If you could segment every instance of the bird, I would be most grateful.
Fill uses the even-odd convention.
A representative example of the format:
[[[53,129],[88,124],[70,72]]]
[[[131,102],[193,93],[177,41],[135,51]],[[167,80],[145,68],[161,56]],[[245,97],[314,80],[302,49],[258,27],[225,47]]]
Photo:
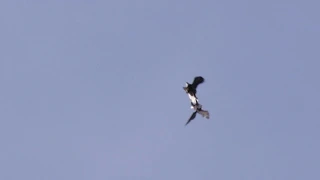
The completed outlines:
[[[193,81],[192,84],[191,84],[187,82],[186,81],[186,86],[184,87],[183,88],[187,94],[188,94],[189,98],[193,104],[193,105],[197,105],[196,104],[198,100],[197,95],[196,97],[197,89],[198,85],[204,82],[206,80],[201,76],[196,76]]]
[[[208,111],[207,110],[203,110],[202,107],[202,105],[198,103],[194,105],[193,104],[192,109],[195,109],[195,113],[194,111],[186,123],[185,126],[189,124],[193,119],[195,119],[197,113],[201,114],[201,115],[207,119],[209,119],[209,115],[210,116]]]
[[[196,76],[191,84],[187,82],[186,81],[186,86],[184,87],[183,88],[188,95],[189,98],[191,102],[191,109],[193,109],[195,110],[192,114],[188,120],[185,125],[189,124],[192,120],[196,118],[197,113],[201,114],[204,117],[208,119],[209,119],[209,112],[205,110],[202,110],[202,106],[203,105],[199,104],[199,101],[196,95],[197,93],[197,89],[198,85],[204,82],[206,80],[201,76]]]

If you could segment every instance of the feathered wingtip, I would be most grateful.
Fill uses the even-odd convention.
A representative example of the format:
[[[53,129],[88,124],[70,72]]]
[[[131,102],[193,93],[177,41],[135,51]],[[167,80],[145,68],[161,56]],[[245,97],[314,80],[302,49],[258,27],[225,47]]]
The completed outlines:
[[[196,89],[198,85],[205,82],[205,80],[202,76],[198,76],[196,77],[195,77],[193,81],[192,86]]]
[[[189,124],[193,119],[195,119],[197,111],[195,111],[191,116],[187,122],[186,122],[185,126]]]

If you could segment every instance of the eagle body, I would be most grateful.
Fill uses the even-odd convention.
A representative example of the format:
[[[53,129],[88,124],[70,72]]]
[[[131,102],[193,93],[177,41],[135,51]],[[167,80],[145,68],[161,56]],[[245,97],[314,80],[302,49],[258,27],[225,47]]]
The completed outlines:
[[[191,102],[191,109],[193,109],[195,110],[190,117],[185,125],[189,124],[192,120],[196,118],[197,113],[208,119],[209,119],[209,112],[205,110],[202,109],[202,105],[200,104],[199,103],[198,99],[196,95],[197,93],[197,89],[198,85],[204,82],[206,80],[201,76],[196,76],[191,84],[187,82],[185,87],[183,87],[184,91],[187,93],[189,98]]]

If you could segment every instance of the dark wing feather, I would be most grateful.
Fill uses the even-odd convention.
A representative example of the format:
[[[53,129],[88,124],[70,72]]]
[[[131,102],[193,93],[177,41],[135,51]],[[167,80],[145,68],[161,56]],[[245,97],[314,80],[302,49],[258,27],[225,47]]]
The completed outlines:
[[[194,118],[195,119],[197,112],[196,110],[191,116],[185,125],[186,126],[189,122],[190,124],[190,120],[191,122]]]
[[[196,89],[198,85],[204,82],[205,81],[203,77],[199,76],[198,76],[196,77],[195,77],[193,82],[192,85],[193,88]]]

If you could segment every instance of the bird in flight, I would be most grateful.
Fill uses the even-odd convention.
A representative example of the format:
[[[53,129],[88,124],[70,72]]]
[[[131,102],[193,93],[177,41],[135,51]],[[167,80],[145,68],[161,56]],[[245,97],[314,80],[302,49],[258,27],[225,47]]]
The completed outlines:
[[[194,79],[192,84],[190,84],[187,82],[186,81],[186,86],[184,87],[183,88],[188,95],[189,98],[191,102],[191,109],[193,109],[195,110],[190,117],[185,125],[189,124],[192,120],[196,118],[197,113],[201,114],[202,116],[208,119],[209,119],[209,112],[205,110],[202,109],[202,105],[200,104],[199,103],[197,96],[196,97],[197,89],[198,85],[204,82],[205,81],[203,77],[201,76],[196,76]]]
[[[195,113],[194,111],[192,114],[185,125],[185,126],[190,123],[194,118],[195,120],[195,118],[198,112],[200,114],[207,119],[209,119],[209,112],[207,110],[203,110],[202,107],[202,105],[198,103],[194,105],[193,104],[192,109],[195,109]]]
[[[202,76],[199,76],[195,77],[192,83],[193,84],[191,84],[187,82],[186,81],[186,86],[184,87],[183,88],[188,95],[192,103],[195,105],[198,100],[197,95],[196,97],[197,89],[198,85],[204,82],[205,81],[203,77]]]

